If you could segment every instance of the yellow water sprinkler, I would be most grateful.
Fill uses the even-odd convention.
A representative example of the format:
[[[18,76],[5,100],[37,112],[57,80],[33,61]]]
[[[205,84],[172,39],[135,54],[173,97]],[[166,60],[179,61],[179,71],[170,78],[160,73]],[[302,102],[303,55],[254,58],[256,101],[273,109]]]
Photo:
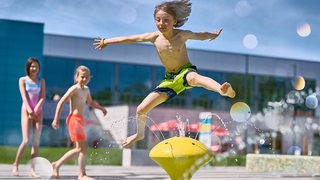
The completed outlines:
[[[197,170],[202,166],[208,162],[213,158],[213,155],[207,147],[199,141],[188,137],[173,137],[162,141],[152,148],[149,154],[150,158],[158,164],[165,170],[172,180],[181,180],[190,179]]]

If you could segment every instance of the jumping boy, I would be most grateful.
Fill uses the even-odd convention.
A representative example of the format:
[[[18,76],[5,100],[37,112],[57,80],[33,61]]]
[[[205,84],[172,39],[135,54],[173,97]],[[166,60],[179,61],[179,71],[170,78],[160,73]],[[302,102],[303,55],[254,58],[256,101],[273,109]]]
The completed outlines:
[[[230,84],[227,82],[220,84],[211,78],[203,76],[197,73],[197,68],[189,60],[185,43],[188,40],[213,40],[221,34],[222,28],[218,31],[210,32],[194,32],[187,30],[175,29],[180,27],[187,21],[191,11],[191,3],[187,0],[181,0],[179,1],[175,1],[165,2],[156,6],[154,12],[155,23],[158,30],[159,31],[142,34],[109,38],[104,38],[100,36],[95,40],[94,44],[95,48],[101,50],[110,44],[125,44],[141,42],[150,42],[154,44],[158,53],[160,59],[166,70],[165,76],[162,82],[141,102],[136,111],[137,127],[137,133],[125,139],[122,144],[124,148],[130,148],[135,142],[144,138],[144,131],[147,118],[147,113],[155,107],[187,89],[194,87],[201,87],[218,93],[223,96],[227,96],[231,98],[235,97],[235,92]]]

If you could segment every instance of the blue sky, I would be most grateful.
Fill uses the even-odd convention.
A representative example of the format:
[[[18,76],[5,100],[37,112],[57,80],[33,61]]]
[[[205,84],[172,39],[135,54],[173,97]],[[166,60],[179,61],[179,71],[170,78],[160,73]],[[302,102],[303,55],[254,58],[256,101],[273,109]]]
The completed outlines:
[[[191,0],[192,4],[192,11],[188,21],[181,29],[188,29],[194,31],[212,31],[221,27],[225,28],[220,36],[213,42],[205,41],[188,41],[187,46],[188,48],[218,51],[236,53],[241,53],[265,56],[289,58],[320,62],[320,15],[319,10],[320,4],[320,0],[201,0]],[[145,33],[146,32],[157,31],[153,19],[153,11],[155,5],[164,1],[162,0],[0,0],[0,19],[6,19],[19,20],[44,23],[44,33],[85,37],[94,38],[100,35],[107,37]]]

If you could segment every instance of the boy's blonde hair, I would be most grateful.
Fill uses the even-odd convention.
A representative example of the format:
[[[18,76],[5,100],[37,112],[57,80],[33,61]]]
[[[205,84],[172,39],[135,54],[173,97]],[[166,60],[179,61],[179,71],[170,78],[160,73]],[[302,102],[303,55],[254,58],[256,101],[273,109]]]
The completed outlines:
[[[86,71],[88,74],[88,82],[89,82],[91,77],[90,73],[90,69],[87,67],[83,65],[81,65],[77,67],[74,74],[74,82],[77,83],[77,80],[76,80],[78,76],[80,71]]]
[[[190,0],[177,0],[175,1],[165,2],[160,4],[155,7],[154,13],[154,17],[159,10],[161,10],[171,15],[175,18],[176,18],[177,22],[174,26],[175,27],[179,27],[183,26],[186,21],[188,20],[188,16],[190,15],[191,11],[191,4],[193,4],[188,1]]]

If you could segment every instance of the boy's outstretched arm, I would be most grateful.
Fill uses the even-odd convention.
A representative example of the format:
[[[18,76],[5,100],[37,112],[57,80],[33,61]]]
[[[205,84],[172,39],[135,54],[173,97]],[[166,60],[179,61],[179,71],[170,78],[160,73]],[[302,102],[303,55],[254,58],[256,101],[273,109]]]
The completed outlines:
[[[150,32],[152,33],[138,34],[139,35],[124,36],[109,38],[104,38],[100,36],[98,36],[98,39],[95,39],[93,44],[95,47],[95,49],[97,49],[101,50],[110,44],[126,44],[142,42],[154,42],[155,38],[157,37],[157,33],[155,32]]]
[[[208,40],[212,41],[213,40],[220,35],[223,29],[223,28],[218,29],[220,30],[215,30],[212,32],[195,32],[187,31],[187,36],[188,38],[186,39],[199,40]]]

